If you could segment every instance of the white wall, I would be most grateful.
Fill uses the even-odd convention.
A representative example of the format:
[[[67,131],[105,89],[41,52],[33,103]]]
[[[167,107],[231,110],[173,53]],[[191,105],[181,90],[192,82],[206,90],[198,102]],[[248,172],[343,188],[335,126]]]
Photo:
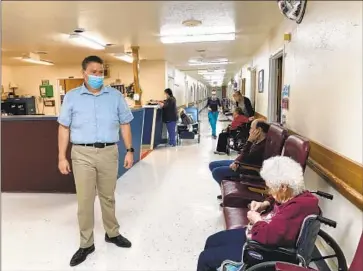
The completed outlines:
[[[169,86],[173,91],[174,95],[176,98],[178,106],[184,105],[201,100],[207,97],[206,92],[207,88],[204,84],[181,71],[174,68],[171,64],[167,65],[170,85]]]
[[[270,37],[256,53],[248,64],[243,67],[242,73],[247,72],[246,81],[250,80],[250,75],[245,68],[252,66],[256,67],[257,73],[263,68],[265,73],[264,83],[265,87],[264,93],[256,93],[256,112],[267,116],[268,104],[269,57],[285,46],[284,73],[284,84],[290,84],[290,103],[287,118],[287,124],[288,128],[307,137],[324,146],[360,164],[362,164],[362,1],[309,1],[305,17],[302,23],[298,25],[288,20],[284,20],[282,24],[271,33]],[[309,189],[319,188],[336,196],[333,202],[322,200],[321,205],[326,216],[338,222],[338,229],[327,229],[340,244],[346,256],[349,263],[352,259],[362,230],[362,212],[341,195],[315,173],[308,169],[306,175],[306,181]],[[284,32],[292,32],[292,42],[284,44],[283,36]],[[246,95],[249,96],[251,89],[246,88]]]

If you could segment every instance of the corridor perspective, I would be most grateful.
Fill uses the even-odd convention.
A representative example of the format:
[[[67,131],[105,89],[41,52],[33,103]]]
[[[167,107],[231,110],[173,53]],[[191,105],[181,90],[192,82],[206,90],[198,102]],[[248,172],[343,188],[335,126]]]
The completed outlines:
[[[9,1],[1,1],[1,271],[113,270],[122,271],[363,271],[363,255],[362,74],[362,1],[78,1]]]

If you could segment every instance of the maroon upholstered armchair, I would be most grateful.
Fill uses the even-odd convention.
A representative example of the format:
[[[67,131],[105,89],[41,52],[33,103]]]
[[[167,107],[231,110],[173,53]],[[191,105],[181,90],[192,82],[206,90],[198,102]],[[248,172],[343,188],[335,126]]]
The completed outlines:
[[[267,134],[266,137],[266,142],[264,152],[263,159],[266,160],[271,157],[278,155],[280,155],[286,139],[288,135],[288,131],[284,128],[275,124],[271,124]],[[254,171],[255,171],[257,176],[261,167],[260,165],[246,164],[241,163],[240,165],[240,169],[242,173],[241,177],[245,176],[242,171],[248,170],[249,172]],[[239,178],[234,178],[236,179],[232,179],[232,181],[238,181],[241,179]]]
[[[248,222],[246,215],[247,211],[247,206],[252,200],[263,201],[266,196],[260,193],[256,193],[250,186],[242,181],[243,182],[238,182],[228,183],[228,186],[224,186],[224,190],[222,190],[223,202],[224,208],[223,210],[227,229],[234,229],[246,226]],[[305,170],[310,149],[310,145],[308,140],[296,135],[292,135],[285,141],[283,155],[290,157],[300,164]]]
[[[241,164],[242,168],[242,173],[244,169],[250,171],[252,170],[256,172],[256,175],[249,175],[241,174],[240,178],[235,178],[231,180],[226,180],[222,181],[221,188],[223,202],[223,206],[240,207],[240,201],[242,200],[238,196],[236,204],[234,201],[237,197],[232,196],[225,199],[225,195],[232,195],[235,191],[235,187],[237,187],[242,183],[253,187],[262,189],[265,187],[264,182],[261,177],[258,176],[261,166]],[[288,131],[282,127],[272,123],[266,137],[266,144],[264,154],[264,160],[268,159],[275,156],[281,155],[282,150],[286,139],[288,135]],[[245,202],[248,204],[251,200],[247,198]]]

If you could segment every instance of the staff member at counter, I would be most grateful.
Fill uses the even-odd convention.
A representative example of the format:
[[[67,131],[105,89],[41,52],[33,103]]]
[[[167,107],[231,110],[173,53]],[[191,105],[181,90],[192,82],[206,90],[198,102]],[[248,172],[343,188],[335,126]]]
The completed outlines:
[[[105,241],[121,247],[131,247],[131,242],[119,234],[119,225],[115,215],[115,199],[114,195],[116,184],[118,168],[118,148],[116,144],[119,140],[119,132],[120,128],[127,152],[124,162],[125,168],[130,168],[133,164],[133,154],[131,128],[129,123],[133,120],[133,116],[122,94],[116,89],[103,86],[104,82],[103,72],[104,72],[103,60],[96,56],[89,56],[83,60],[82,65],[84,81],[84,85],[68,92],[65,96],[58,121],[60,125],[58,137],[59,149],[59,169],[62,174],[69,174],[71,169],[66,157],[66,151],[70,140],[73,144],[71,153],[73,173],[74,173],[78,204],[78,219],[80,231],[80,247],[70,261],[70,266],[75,266],[83,262],[89,254],[95,251],[93,231],[94,227],[94,203],[97,189],[101,206],[103,223],[106,231]]]
[[[163,109],[163,120],[166,124],[167,129],[169,138],[169,145],[175,147],[176,145],[176,123],[178,119],[178,112],[176,104],[176,100],[170,88],[168,88],[164,90],[165,98],[166,98],[163,102],[159,102],[160,107],[164,108]]]

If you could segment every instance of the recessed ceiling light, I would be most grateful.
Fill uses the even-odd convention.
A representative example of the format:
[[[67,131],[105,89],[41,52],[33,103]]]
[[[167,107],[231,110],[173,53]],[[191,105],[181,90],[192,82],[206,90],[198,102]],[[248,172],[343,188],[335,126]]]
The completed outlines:
[[[218,34],[213,34],[193,35],[184,35],[176,36],[178,35],[172,36],[163,36],[160,38],[161,42],[165,44],[184,43],[191,43],[208,42],[227,41],[231,41],[235,40],[235,33],[216,33]]]
[[[187,27],[193,27],[200,26],[202,23],[202,21],[193,19],[188,19],[190,20],[186,20],[182,22],[182,26],[183,25]]]

